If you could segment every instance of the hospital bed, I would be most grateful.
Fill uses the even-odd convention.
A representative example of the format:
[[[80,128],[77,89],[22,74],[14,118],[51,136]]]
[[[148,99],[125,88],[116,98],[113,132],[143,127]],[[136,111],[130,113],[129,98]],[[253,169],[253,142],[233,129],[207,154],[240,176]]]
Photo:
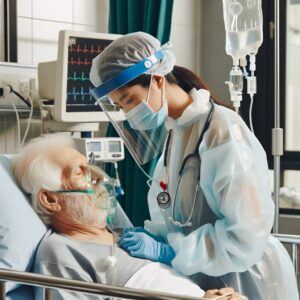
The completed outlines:
[[[51,289],[60,288],[81,292],[108,296],[126,299],[170,299],[177,300],[186,299],[195,300],[200,298],[174,295],[149,291],[109,286],[100,284],[47,276],[32,273],[32,269],[35,252],[39,243],[46,232],[47,228],[39,218],[30,205],[28,200],[28,196],[21,191],[16,182],[10,168],[10,162],[11,156],[7,155],[0,155],[0,300],[4,299],[11,300],[34,300],[34,292],[33,287],[37,286],[45,288],[45,300],[51,299]],[[300,237],[281,235],[276,236],[283,242],[293,244],[293,262],[297,271],[297,248],[300,243]],[[115,216],[119,223],[117,225],[121,227],[133,226],[119,205]]]

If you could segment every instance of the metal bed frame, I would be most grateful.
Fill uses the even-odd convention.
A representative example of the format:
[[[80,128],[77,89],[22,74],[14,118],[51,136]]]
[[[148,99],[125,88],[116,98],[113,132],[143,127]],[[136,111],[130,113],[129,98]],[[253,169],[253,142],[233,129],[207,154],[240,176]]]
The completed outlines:
[[[172,294],[136,289],[120,287],[110,286],[97,283],[92,283],[56,277],[48,276],[26,272],[22,272],[3,269],[0,269],[0,300],[6,300],[6,289],[5,287],[6,281],[12,281],[27,285],[42,287],[45,291],[44,300],[51,300],[51,289],[62,289],[86,293],[90,294],[94,294],[125,299],[142,299],[165,300],[197,300],[204,299],[197,297],[179,296]],[[279,239],[283,243],[292,245],[292,261],[297,275],[299,274],[298,269],[298,247],[300,244],[300,236],[296,235],[277,234],[273,234],[273,236]]]
[[[106,297],[117,297],[113,300],[130,299],[142,299],[165,300],[199,300],[203,299],[199,297],[179,296],[173,294],[163,293],[145,290],[112,286],[96,283],[91,283],[77,280],[65,279],[64,278],[48,276],[26,272],[13,271],[4,269],[0,269],[0,299],[5,300],[6,298],[5,281],[12,281],[28,285],[41,287],[45,289],[45,293],[44,300],[51,300],[51,289],[61,289],[97,295],[103,295],[103,300]]]
[[[283,244],[291,244],[292,248],[292,253],[291,257],[294,267],[296,275],[297,276],[299,275],[298,256],[298,248],[300,244],[300,235],[296,235],[280,234],[273,234],[273,236],[280,240]]]

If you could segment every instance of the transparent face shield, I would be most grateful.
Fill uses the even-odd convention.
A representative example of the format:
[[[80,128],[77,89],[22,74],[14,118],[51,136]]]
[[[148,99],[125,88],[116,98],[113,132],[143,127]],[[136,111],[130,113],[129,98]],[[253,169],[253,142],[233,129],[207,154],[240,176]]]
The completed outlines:
[[[57,190],[53,192],[65,194],[64,193],[73,195],[76,201],[76,198],[81,199],[85,199],[86,201],[90,201],[94,204],[96,208],[100,210],[106,214],[106,223],[109,225],[114,222],[114,216],[117,204],[115,193],[115,189],[114,182],[107,174],[95,165],[88,165],[85,170],[81,180],[78,181],[74,189],[67,189]]]
[[[159,63],[164,56],[164,51],[161,49],[151,56],[130,67],[115,77],[104,83],[90,92],[105,113],[124,142],[129,151],[138,165],[144,165],[155,158],[159,157],[162,152],[167,133],[164,122],[158,122],[154,113],[162,107],[164,99],[164,95],[161,96],[162,100],[157,108],[149,101],[152,101],[149,95],[150,87],[146,96],[136,96],[131,97],[129,91],[133,87],[128,87],[125,85],[142,74],[147,73],[151,73],[150,69],[154,65]],[[134,122],[127,117],[133,114],[133,111],[135,115]],[[150,114],[151,126],[142,126],[147,123],[149,125],[148,118]],[[145,109],[148,114],[145,114]]]
[[[164,122],[158,126],[153,125],[153,128],[143,128],[143,124],[145,124],[147,116],[142,110],[141,102],[143,101],[149,104],[148,99],[138,100],[140,99],[129,99],[127,103],[123,104],[123,108],[117,104],[118,99],[122,99],[124,93],[124,89],[115,91],[110,96],[106,96],[98,100],[98,102],[102,109],[106,114],[123,141],[136,162],[140,166],[145,164],[157,157],[162,153],[164,142],[166,138],[167,132]],[[135,120],[129,118],[129,116],[134,110],[136,115]],[[160,106],[164,105],[162,102]]]

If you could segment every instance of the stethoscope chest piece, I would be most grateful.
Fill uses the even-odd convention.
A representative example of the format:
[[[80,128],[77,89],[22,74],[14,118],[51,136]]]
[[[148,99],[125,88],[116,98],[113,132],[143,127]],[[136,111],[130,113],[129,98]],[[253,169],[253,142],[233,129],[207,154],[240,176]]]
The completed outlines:
[[[159,207],[160,207],[164,209],[165,209],[169,207],[171,203],[171,199],[170,194],[166,191],[162,191],[164,192],[160,192],[157,196],[157,200]]]

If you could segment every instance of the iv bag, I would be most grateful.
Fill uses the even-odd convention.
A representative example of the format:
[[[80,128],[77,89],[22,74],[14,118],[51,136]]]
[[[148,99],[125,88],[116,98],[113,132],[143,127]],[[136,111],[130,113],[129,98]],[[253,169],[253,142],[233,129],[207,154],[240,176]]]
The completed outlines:
[[[250,54],[256,54],[263,41],[263,33],[262,29],[263,21],[262,15],[261,0],[223,0],[223,10],[226,35],[226,53],[231,56],[236,63],[240,58],[244,58]]]

